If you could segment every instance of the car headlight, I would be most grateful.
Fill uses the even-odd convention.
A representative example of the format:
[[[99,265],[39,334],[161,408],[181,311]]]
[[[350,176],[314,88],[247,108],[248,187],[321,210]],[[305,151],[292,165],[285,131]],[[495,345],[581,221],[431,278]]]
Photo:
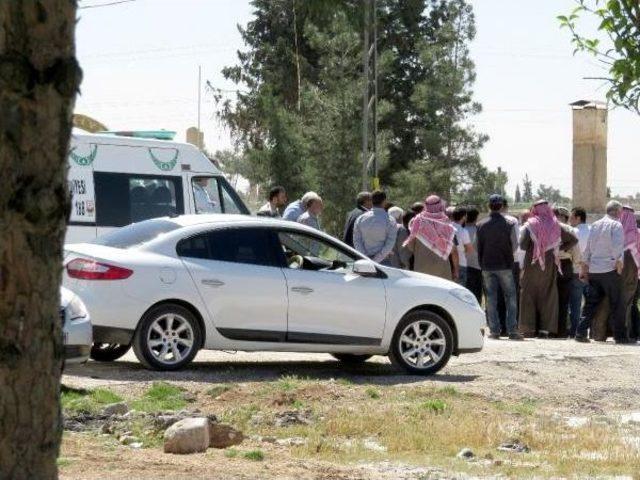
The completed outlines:
[[[474,295],[468,290],[463,288],[458,288],[449,291],[449,293],[457,299],[475,307],[479,307],[478,301]]]
[[[67,306],[67,310],[69,313],[69,320],[73,321],[79,319],[88,317],[88,312],[83,302],[79,297],[74,295],[71,300]]]

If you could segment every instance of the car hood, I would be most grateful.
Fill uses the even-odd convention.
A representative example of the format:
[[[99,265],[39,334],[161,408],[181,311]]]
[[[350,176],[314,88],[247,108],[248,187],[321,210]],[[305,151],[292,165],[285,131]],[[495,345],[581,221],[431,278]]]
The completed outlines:
[[[440,288],[448,290],[455,288],[460,288],[460,285],[452,281],[435,276],[412,271],[398,269],[384,266],[378,267],[387,274],[390,279],[399,279],[406,278],[411,280],[411,283],[434,288]]]

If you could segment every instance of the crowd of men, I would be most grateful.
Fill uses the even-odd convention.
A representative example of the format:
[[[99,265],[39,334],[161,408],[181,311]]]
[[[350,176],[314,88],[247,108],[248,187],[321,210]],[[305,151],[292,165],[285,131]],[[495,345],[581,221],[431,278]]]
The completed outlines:
[[[486,309],[490,338],[497,339],[506,336],[513,341],[528,338],[575,338],[577,342],[604,341],[611,336],[620,344],[636,343],[640,338],[640,314],[638,310],[640,253],[640,229],[633,208],[612,200],[606,207],[606,215],[588,226],[586,210],[577,207],[572,210],[559,206],[554,208],[545,200],[539,200],[518,218],[510,215],[507,199],[497,193],[488,199],[489,214],[480,220],[479,208],[462,206],[450,207],[438,195],[431,195],[405,210],[390,203],[384,191],[358,193],[355,207],[347,216],[342,240],[372,260],[384,265],[433,275],[457,282],[471,291]],[[320,229],[320,216],[324,206],[321,197],[314,192],[308,192],[300,199],[288,204],[284,187],[273,187],[269,193],[268,202],[258,210],[258,215],[278,217]]]

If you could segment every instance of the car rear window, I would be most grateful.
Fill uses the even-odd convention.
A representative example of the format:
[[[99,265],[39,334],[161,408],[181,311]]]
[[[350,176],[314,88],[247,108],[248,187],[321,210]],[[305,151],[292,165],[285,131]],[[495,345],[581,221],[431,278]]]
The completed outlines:
[[[180,228],[179,224],[167,220],[159,219],[152,219],[127,226],[105,234],[98,237],[90,243],[123,249],[128,249],[148,242],[163,234]]]

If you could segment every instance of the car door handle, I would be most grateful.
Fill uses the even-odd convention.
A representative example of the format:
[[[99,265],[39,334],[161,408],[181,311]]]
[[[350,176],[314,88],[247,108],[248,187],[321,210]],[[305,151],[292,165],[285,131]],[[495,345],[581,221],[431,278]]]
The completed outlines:
[[[291,289],[293,292],[300,293],[304,295],[306,295],[312,293],[314,290],[311,288],[302,286],[300,287],[292,287]]]
[[[217,288],[222,286],[225,285],[225,282],[215,279],[204,279],[200,282],[204,285]]]

